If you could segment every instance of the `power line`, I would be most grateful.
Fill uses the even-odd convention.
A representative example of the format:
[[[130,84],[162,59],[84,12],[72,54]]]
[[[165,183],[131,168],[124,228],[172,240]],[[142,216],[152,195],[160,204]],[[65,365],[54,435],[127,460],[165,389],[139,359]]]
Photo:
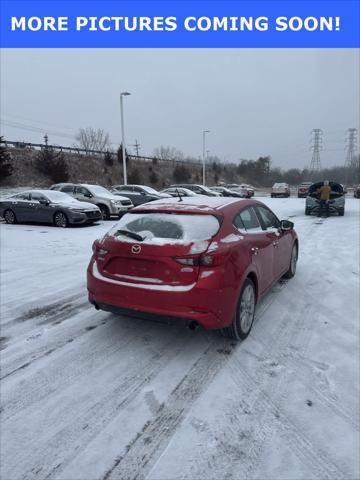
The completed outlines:
[[[310,167],[310,171],[314,172],[316,171],[320,171],[321,169],[320,151],[323,149],[322,140],[323,131],[320,129],[313,129],[311,133],[312,135],[312,146],[309,148],[313,151],[312,156]]]
[[[74,136],[67,133],[53,130],[49,130],[45,128],[42,128],[26,124],[19,122],[3,120],[1,120],[1,124],[14,128],[38,133],[42,133],[46,132],[55,136],[67,138],[74,140],[75,138]]]

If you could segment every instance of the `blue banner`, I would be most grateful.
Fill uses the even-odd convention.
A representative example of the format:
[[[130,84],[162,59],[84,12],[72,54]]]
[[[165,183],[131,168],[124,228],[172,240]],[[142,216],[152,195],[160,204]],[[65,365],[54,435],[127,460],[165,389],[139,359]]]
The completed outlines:
[[[102,1],[80,0],[71,1],[45,0],[1,0],[0,43],[3,48],[191,48],[337,48],[360,47],[359,21],[360,15],[360,0],[316,0],[312,1],[270,0],[226,0],[222,1],[152,0],[106,0]]]

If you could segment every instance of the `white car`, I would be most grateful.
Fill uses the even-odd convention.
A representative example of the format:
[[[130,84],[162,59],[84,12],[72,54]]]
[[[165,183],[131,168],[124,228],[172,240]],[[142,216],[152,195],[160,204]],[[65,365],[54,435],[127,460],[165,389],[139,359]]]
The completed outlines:
[[[271,191],[271,198],[280,197],[290,197],[290,188],[288,184],[286,183],[275,183],[272,188]]]

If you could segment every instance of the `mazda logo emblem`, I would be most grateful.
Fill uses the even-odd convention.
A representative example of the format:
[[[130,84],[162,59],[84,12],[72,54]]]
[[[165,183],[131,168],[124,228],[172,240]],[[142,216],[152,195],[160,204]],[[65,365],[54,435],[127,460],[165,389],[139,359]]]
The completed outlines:
[[[139,254],[141,250],[141,246],[139,245],[133,245],[131,248],[131,252],[135,254]]]

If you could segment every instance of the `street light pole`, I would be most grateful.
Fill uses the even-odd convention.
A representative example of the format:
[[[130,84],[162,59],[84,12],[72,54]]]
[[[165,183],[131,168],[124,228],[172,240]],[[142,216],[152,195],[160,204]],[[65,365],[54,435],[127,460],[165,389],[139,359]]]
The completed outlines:
[[[120,103],[121,123],[122,143],[122,153],[123,167],[123,171],[124,185],[127,185],[127,178],[126,159],[125,138],[124,120],[123,105],[123,96],[127,96],[131,94],[128,92],[121,92],[120,95]]]
[[[203,130],[203,184],[205,187],[205,135],[210,132],[209,130],[205,130],[204,132]]]

